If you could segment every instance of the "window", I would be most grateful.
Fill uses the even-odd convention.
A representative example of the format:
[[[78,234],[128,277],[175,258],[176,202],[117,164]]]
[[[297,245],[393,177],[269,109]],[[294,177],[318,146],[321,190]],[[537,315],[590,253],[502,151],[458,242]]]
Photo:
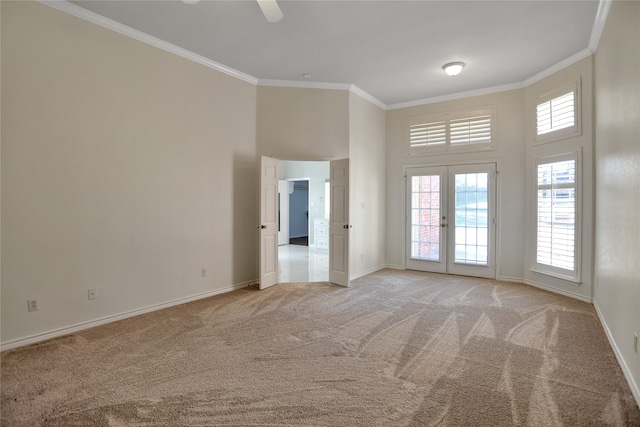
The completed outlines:
[[[536,226],[536,240],[534,269],[538,271],[578,282],[578,260],[578,239],[579,233],[577,216],[578,210],[578,193],[577,153],[538,159],[536,166],[537,207]]]
[[[536,142],[543,143],[565,138],[580,135],[579,116],[579,103],[578,82],[573,82],[534,100],[535,102],[536,128]]]
[[[422,152],[445,151],[460,149],[472,150],[494,148],[494,137],[493,124],[494,118],[493,107],[480,110],[441,114],[414,118],[407,121],[408,148],[410,154],[418,154]]]

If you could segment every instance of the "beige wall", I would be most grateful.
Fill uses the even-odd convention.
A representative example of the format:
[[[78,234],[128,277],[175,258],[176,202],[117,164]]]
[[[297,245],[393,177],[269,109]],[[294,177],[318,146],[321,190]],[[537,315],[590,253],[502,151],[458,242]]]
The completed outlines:
[[[256,87],[35,2],[2,2],[2,340],[3,344],[102,319],[221,290],[257,279],[255,223],[257,219],[255,157]],[[27,313],[27,299],[39,299],[40,311]],[[86,289],[97,288],[97,299],[88,301]],[[203,267],[208,271],[207,277],[200,277]]]
[[[283,160],[327,160],[345,158],[349,156],[349,92],[345,90],[275,87],[259,86],[257,106],[257,149],[259,154],[277,158]]]
[[[405,191],[404,172],[406,166],[437,165],[448,165],[473,162],[496,161],[500,172],[498,182],[499,189],[497,236],[497,277],[506,280],[522,281],[523,275],[524,205],[524,167],[525,157],[523,127],[523,90],[512,90],[487,95],[418,106],[388,111],[386,116],[387,152],[386,189],[386,261],[388,265],[400,268],[404,267],[405,241]],[[481,108],[495,106],[497,129],[497,149],[492,151],[425,155],[408,155],[406,136],[406,122],[409,118],[424,115]]]
[[[384,238],[385,212],[385,111],[365,100],[356,94],[350,93],[349,111],[350,141],[349,146],[350,168],[350,222],[353,227],[350,231],[350,277],[358,277],[379,269],[385,266]]]
[[[640,403],[640,356],[633,348],[633,333],[640,335],[640,124],[640,28],[640,2],[614,1],[611,6],[595,57],[595,161],[596,177],[595,272],[596,282],[594,300],[603,321],[613,341],[613,346],[635,394],[636,401]]]
[[[583,188],[580,192],[582,208],[578,219],[582,227],[580,251],[581,251],[581,282],[577,283],[544,275],[532,271],[534,258],[533,244],[525,245],[525,282],[536,286],[547,287],[555,291],[590,301],[592,297],[593,286],[592,277],[593,225],[593,206],[594,200],[593,171],[593,57],[590,56],[551,75],[525,88],[525,127],[527,155],[526,172],[527,181],[526,188],[527,201],[526,242],[534,242],[535,186],[535,159],[548,156],[576,152],[580,155],[578,168],[582,176],[581,183]],[[535,144],[535,98],[543,95],[573,81],[581,81],[581,135],[543,144]]]

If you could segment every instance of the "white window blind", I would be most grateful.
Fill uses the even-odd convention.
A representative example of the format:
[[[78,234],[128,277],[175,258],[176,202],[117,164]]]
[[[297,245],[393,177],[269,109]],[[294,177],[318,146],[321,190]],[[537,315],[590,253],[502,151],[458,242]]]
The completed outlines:
[[[535,98],[534,102],[535,126],[535,142],[541,144],[581,135],[581,110],[580,79],[572,82],[565,84],[541,96]]]
[[[435,121],[437,122],[409,124],[409,146],[412,148],[426,147],[445,144],[446,140],[446,121]]]
[[[453,145],[474,144],[491,143],[491,115],[480,115],[472,117],[450,120],[450,143]]]
[[[562,274],[575,278],[577,274],[577,218],[576,199],[577,189],[576,158],[546,162],[538,162],[537,167],[537,190],[536,255],[535,261],[539,270]]]
[[[537,128],[537,135],[541,135],[567,128],[575,126],[576,122],[575,115],[575,92],[571,91],[553,99],[541,103],[536,106]]]
[[[407,125],[409,151],[431,150],[444,151],[452,147],[461,148],[472,146],[483,146],[492,147],[493,139],[493,108],[466,112],[459,112],[421,117],[408,120]]]

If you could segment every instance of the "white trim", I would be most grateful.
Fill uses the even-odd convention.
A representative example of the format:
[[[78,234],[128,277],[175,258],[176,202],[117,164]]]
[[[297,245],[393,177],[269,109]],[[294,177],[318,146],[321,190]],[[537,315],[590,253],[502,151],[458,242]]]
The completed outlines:
[[[351,89],[351,84],[339,83],[318,82],[306,81],[284,80],[258,79],[257,86],[283,87],[294,88],[322,89],[335,90],[343,90],[347,91]]]
[[[517,89],[521,89],[525,87],[524,83],[513,83],[515,84],[510,84],[474,90],[452,94],[418,100],[395,104],[387,105],[387,110],[392,110],[423,105],[436,103],[453,100],[496,93],[506,91]]]
[[[397,270],[406,270],[405,266],[403,265],[390,264],[386,264],[384,268],[392,269]]]
[[[352,84],[260,79],[212,60],[201,55],[162,40],[141,31],[132,28],[64,0],[36,0],[41,3],[76,17],[93,23],[121,34],[203,65],[244,81],[255,85],[264,86],[310,88],[348,90],[370,102],[384,110],[392,110],[453,100],[496,93],[511,90],[524,88],[565,68],[595,53],[610,6],[611,0],[600,0],[588,47],[564,60],[521,82],[422,99],[388,105]]]
[[[611,5],[611,0],[600,0],[598,10],[594,22],[591,35],[588,46],[591,52],[594,53],[596,52],[603,29],[605,25],[607,16]]]
[[[78,6],[65,0],[36,0],[39,2],[63,12],[95,24],[144,43],[155,47],[197,63],[252,84],[257,86],[258,80],[257,78],[212,60],[201,55],[175,45],[143,32],[130,27]]]
[[[593,303],[596,313],[603,327],[606,336],[610,344],[627,382],[636,401],[636,403],[640,408],[640,387],[635,381],[630,368],[626,362],[621,352],[616,343],[609,327],[605,320],[605,318],[596,301],[594,299]]]
[[[555,73],[572,65],[585,58],[589,57],[593,52],[586,48],[542,71],[535,75],[527,79],[523,83],[524,87],[527,87]]]
[[[384,110],[387,110],[387,105],[370,94],[353,84],[338,83],[320,82],[307,81],[287,80],[259,79],[257,84],[259,86],[276,87],[299,88],[314,89],[337,90],[341,90],[348,91],[358,96]]]
[[[357,274],[350,276],[349,280],[351,281],[368,275],[376,272],[381,270],[385,268],[387,268],[388,267],[384,265],[380,265],[366,270]]]
[[[507,276],[497,276],[495,280],[499,281],[508,282],[512,283],[525,284],[524,278],[519,278]]]
[[[386,104],[376,98],[360,88],[352,84],[349,91],[358,96],[380,108],[386,111],[388,107]]]
[[[71,334],[80,331],[121,320],[175,306],[240,289],[257,283],[257,280],[254,280],[242,283],[173,300],[163,303],[153,305],[97,319],[68,326],[37,334],[0,343],[0,352],[20,347]]]
[[[527,285],[528,285],[548,291],[553,293],[562,295],[566,296],[585,302],[592,303],[592,298],[588,297],[575,293],[563,290],[547,285],[528,279],[526,279],[522,282]]]

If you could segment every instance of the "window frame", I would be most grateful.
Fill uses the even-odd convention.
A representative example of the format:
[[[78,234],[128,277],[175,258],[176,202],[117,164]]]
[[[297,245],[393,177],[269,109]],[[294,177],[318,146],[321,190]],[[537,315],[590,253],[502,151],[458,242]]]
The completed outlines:
[[[438,113],[413,117],[406,120],[406,146],[408,155],[445,154],[455,152],[472,152],[493,150],[497,150],[497,132],[495,106],[487,107],[443,113]],[[467,143],[451,144],[451,122],[476,118],[482,116],[489,116],[490,134],[489,141],[478,143]],[[440,123],[444,123],[444,142],[431,146],[428,145],[416,147],[411,145],[412,135],[411,130],[413,126],[424,124],[425,125],[431,124],[436,125]]]
[[[534,241],[531,271],[538,273],[543,274],[575,283],[581,283],[581,275],[582,255],[581,251],[582,231],[582,226],[581,222],[582,214],[582,199],[581,195],[582,184],[581,161],[580,152],[571,152],[567,153],[535,158],[533,187],[534,195],[534,200],[533,243]],[[538,193],[540,189],[540,185],[538,182],[538,169],[540,165],[545,165],[567,161],[572,159],[575,163],[574,207],[574,269],[570,270],[538,262],[538,220],[539,222],[538,209],[539,205],[538,198]]]
[[[534,125],[535,145],[544,144],[565,139],[579,136],[582,134],[581,117],[582,104],[581,99],[581,80],[579,79],[563,85],[538,97],[534,98],[533,113]],[[574,93],[574,125],[572,126],[549,132],[542,134],[538,134],[538,106],[572,92]]]

